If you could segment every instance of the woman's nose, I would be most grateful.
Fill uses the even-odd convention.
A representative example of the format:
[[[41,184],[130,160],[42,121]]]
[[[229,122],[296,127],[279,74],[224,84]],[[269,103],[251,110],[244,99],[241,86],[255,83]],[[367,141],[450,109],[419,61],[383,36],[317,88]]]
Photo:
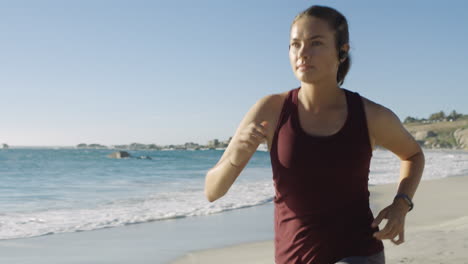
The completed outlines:
[[[307,46],[306,45],[302,45],[298,50],[297,56],[300,58],[303,57],[303,58],[307,58],[309,55],[309,50]]]

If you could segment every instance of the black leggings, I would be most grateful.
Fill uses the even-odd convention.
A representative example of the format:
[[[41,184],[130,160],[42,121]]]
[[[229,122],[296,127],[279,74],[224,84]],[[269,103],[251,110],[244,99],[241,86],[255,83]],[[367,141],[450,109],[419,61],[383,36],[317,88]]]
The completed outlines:
[[[382,251],[376,254],[369,256],[355,256],[347,257],[335,263],[336,264],[385,264],[385,255],[383,249]]]

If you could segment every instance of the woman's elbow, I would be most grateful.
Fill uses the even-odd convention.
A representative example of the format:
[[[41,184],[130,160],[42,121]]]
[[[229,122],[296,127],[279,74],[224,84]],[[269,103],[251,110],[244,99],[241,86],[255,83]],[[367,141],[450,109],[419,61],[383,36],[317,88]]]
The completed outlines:
[[[205,188],[205,196],[206,198],[210,203],[216,201],[217,199],[214,195],[210,194]]]
[[[222,195],[219,194],[216,190],[215,186],[213,186],[213,184],[210,178],[210,171],[206,174],[205,180],[204,195],[209,202],[213,202],[220,198]]]
[[[205,188],[205,196],[209,202],[213,202],[222,197],[223,196],[225,195],[223,194],[222,194],[214,192],[207,188]]]

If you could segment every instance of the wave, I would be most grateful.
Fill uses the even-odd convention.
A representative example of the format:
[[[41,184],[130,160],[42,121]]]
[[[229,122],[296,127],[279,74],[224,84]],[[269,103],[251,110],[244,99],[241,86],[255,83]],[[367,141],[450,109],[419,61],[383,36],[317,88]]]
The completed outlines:
[[[274,190],[270,182],[258,182],[242,183],[232,187],[229,192],[233,195],[226,195],[214,203],[210,203],[206,200],[203,190],[188,190],[177,192],[160,193],[141,198],[133,198],[111,201],[101,204],[93,208],[69,208],[38,211],[6,213],[0,215],[0,240],[32,237],[70,232],[78,232],[157,221],[195,216],[201,216],[224,212],[232,210],[265,204],[273,201]]]

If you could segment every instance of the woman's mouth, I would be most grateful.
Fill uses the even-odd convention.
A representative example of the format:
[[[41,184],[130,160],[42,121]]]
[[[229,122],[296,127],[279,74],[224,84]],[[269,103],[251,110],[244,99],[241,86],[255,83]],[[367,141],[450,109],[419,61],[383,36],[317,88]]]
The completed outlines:
[[[312,66],[304,64],[299,65],[297,68],[299,71],[305,71],[311,68],[312,68]]]

